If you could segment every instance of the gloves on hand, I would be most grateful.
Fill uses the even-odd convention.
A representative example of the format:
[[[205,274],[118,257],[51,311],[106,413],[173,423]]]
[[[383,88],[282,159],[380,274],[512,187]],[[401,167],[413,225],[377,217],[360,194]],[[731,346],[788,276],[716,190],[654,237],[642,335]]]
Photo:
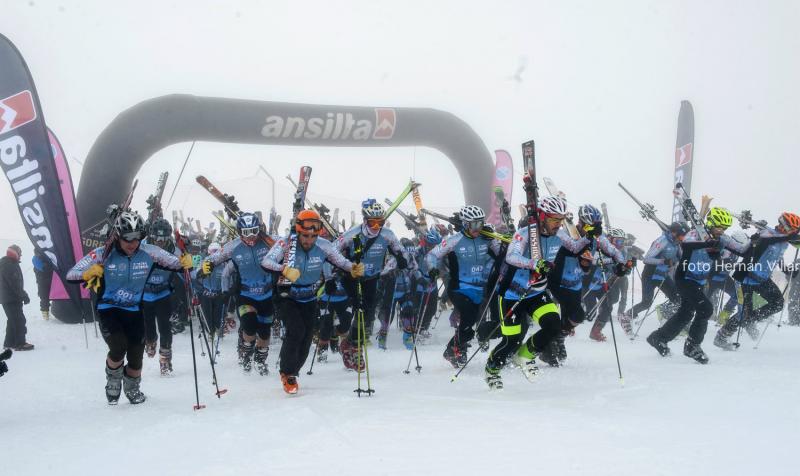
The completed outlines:
[[[28,292],[24,292],[23,299],[22,301],[24,305],[28,305],[30,303],[30,299],[28,294],[26,293]]]
[[[183,269],[187,270],[193,268],[193,259],[192,255],[188,253],[183,253],[185,254],[182,254],[179,260],[180,260],[180,264]]]
[[[614,268],[614,272],[616,276],[620,277],[625,276],[628,272],[630,268],[628,268],[626,263],[617,263]]]
[[[104,272],[103,266],[99,264],[93,264],[83,273],[82,278],[86,283],[87,287],[96,293],[99,289],[101,280]]]
[[[602,224],[600,223],[590,225],[585,225],[584,229],[585,229],[589,238],[596,238],[602,235]]]
[[[200,272],[201,274],[205,276],[210,275],[214,267],[212,262],[206,260],[201,263]]]
[[[294,268],[286,266],[282,271],[282,275],[287,279],[293,283],[299,279],[301,273],[299,269]]]
[[[353,265],[350,273],[352,278],[356,279],[364,276],[365,269],[363,263],[357,263]]]
[[[554,267],[553,263],[551,263],[543,259],[540,259],[534,264],[533,271],[543,277],[547,275]]]

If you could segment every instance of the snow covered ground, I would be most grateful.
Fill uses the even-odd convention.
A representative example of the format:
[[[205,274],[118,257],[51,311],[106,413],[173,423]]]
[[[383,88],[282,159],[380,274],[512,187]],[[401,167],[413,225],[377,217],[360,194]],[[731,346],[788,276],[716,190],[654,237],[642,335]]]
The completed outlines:
[[[710,325],[705,347],[712,361],[704,367],[681,355],[682,338],[672,344],[673,358],[662,358],[642,340],[619,339],[625,383],[619,383],[612,344],[589,341],[587,325],[568,341],[569,365],[558,369],[545,368],[537,383],[528,383],[517,370],[504,370],[505,391],[489,393],[481,377],[485,354],[480,354],[454,384],[449,381],[454,371],[440,356],[450,331],[445,315],[440,319],[434,342],[420,349],[422,373],[403,374],[408,358],[396,329],[391,330],[387,353],[372,347],[369,353],[375,396],[358,399],[354,393],[356,374],[344,370],[337,354],[326,364],[316,364],[313,375],[301,375],[299,396],[284,395],[275,369],[270,376],[244,375],[235,364],[235,338],[224,340],[219,380],[230,391],[220,399],[214,398],[207,360],[199,363],[201,400],[208,408],[195,412],[190,348],[187,333],[175,337],[175,376],[161,379],[156,359],[146,359],[142,386],[149,398],[145,404],[133,407],[123,398],[116,408],[105,404],[103,362],[106,347],[89,326],[89,350],[85,348],[82,327],[42,321],[32,306],[28,306],[29,340],[38,346],[34,352],[16,353],[8,363],[11,371],[0,379],[0,473],[7,475],[151,474],[155,475],[292,474],[562,474],[625,475],[796,474],[796,432],[800,419],[796,403],[800,388],[796,367],[800,329],[773,326],[757,351],[747,337],[740,351],[728,354],[710,345],[716,326]],[[644,325],[643,335],[657,324],[654,318]],[[274,367],[278,345],[273,345],[270,360]]]

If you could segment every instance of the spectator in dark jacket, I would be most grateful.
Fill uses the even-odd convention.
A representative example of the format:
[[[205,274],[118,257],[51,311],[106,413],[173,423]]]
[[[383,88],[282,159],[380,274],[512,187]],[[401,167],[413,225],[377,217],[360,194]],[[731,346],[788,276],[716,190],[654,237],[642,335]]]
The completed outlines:
[[[6,333],[4,343],[4,348],[11,348],[18,351],[27,350],[32,350],[34,346],[26,342],[26,319],[23,313],[23,305],[31,302],[24,289],[22,272],[20,267],[21,249],[16,245],[11,245],[6,252],[6,256],[0,258],[0,301],[7,318]]]
[[[41,251],[36,250],[32,259],[37,285],[37,292],[40,302],[40,310],[44,319],[49,321],[50,299],[50,293],[53,274],[54,271],[49,259]]]

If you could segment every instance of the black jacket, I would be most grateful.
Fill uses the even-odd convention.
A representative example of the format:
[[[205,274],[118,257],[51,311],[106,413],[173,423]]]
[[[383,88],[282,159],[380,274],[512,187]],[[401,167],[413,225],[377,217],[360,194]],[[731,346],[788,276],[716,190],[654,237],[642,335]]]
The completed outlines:
[[[24,289],[23,284],[23,277],[20,265],[17,261],[7,256],[0,258],[0,304],[6,304],[22,302],[27,299],[27,294]]]

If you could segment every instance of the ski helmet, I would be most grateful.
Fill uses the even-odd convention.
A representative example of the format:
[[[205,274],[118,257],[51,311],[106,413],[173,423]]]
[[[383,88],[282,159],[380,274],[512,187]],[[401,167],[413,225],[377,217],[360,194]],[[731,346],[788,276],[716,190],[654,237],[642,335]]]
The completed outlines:
[[[436,246],[440,244],[442,240],[442,237],[439,231],[435,227],[431,227],[427,232],[425,236],[425,243],[430,246]]]
[[[115,228],[119,237],[126,241],[140,240],[143,238],[145,225],[143,218],[138,213],[131,211],[123,211],[119,216],[115,225]]]
[[[483,210],[479,207],[474,205],[465,205],[460,209],[459,214],[460,219],[464,223],[470,222],[481,221],[485,220],[485,214]]]
[[[308,209],[306,210],[301,210],[298,214],[295,221],[295,229],[297,233],[318,235],[322,228],[322,224],[320,216],[316,211]]]
[[[248,238],[257,236],[259,234],[261,227],[261,221],[258,216],[252,213],[247,212],[241,214],[237,219],[236,226],[238,234],[243,238]]]
[[[548,215],[564,216],[568,213],[567,204],[565,200],[556,196],[551,196],[540,199],[539,204],[539,211]]]
[[[370,198],[362,202],[362,216],[366,219],[380,219],[384,218],[385,212],[383,206],[374,199]]]
[[[674,222],[669,226],[669,231],[677,236],[684,236],[688,233],[689,229],[688,229],[687,225],[681,222]]]
[[[612,227],[608,232],[609,239],[610,238],[619,238],[624,240],[626,238],[626,234],[625,233],[622,229],[618,228],[614,228]]]
[[[593,224],[602,223],[602,217],[601,213],[597,208],[589,204],[587,204],[580,207],[578,211],[578,216],[580,221],[586,224]]]
[[[727,209],[720,207],[712,207],[709,211],[706,221],[706,226],[710,228],[717,227],[728,228],[732,225],[733,221],[733,217]]]
[[[172,226],[166,219],[160,218],[155,220],[149,225],[148,229],[148,233],[149,239],[155,242],[160,241],[166,241],[170,239],[172,235]]]
[[[784,229],[788,231],[792,231],[800,229],[800,216],[793,213],[788,212],[784,212],[779,218],[779,223]]]

